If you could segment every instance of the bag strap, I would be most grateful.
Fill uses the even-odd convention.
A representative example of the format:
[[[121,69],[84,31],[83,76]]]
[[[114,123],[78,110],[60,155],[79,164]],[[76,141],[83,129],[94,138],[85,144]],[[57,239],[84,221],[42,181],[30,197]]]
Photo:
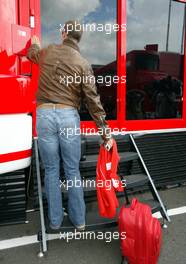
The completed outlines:
[[[138,203],[138,199],[137,198],[133,198],[131,205],[131,210],[134,210],[136,206]]]

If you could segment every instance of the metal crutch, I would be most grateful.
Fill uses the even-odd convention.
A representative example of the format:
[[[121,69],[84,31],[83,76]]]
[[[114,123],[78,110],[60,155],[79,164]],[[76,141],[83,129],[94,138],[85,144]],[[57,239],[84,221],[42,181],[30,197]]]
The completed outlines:
[[[46,233],[44,217],[43,201],[42,196],[41,180],[40,173],[40,165],[39,161],[38,146],[38,137],[34,137],[35,156],[36,161],[36,165],[37,183],[38,191],[39,207],[40,215],[41,233],[41,237],[38,233],[38,237],[40,237],[39,242],[40,240],[40,252],[38,253],[38,257],[43,257],[45,252],[47,251]]]

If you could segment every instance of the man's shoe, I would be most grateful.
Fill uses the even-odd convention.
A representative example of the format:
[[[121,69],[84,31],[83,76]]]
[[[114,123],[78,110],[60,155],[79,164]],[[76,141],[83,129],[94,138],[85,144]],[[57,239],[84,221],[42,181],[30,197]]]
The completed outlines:
[[[81,225],[74,225],[76,230],[79,231],[84,231],[85,229],[85,224]]]
[[[50,229],[55,230],[57,230],[61,228],[61,225],[54,225],[50,223],[49,225]]]

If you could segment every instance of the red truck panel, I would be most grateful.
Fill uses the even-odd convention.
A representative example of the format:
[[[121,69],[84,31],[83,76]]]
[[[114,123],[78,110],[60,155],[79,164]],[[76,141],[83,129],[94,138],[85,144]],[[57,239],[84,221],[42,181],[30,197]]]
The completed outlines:
[[[4,75],[0,75],[0,85],[1,89],[0,104],[0,114],[22,113],[27,113],[32,112],[32,103],[34,94],[33,93],[32,88],[30,84],[31,80],[29,77],[18,76]],[[4,89],[1,88],[4,87]]]
[[[17,72],[17,68],[18,66],[16,56],[14,56],[12,48],[12,24],[16,24],[17,22],[17,15],[16,4],[15,0],[1,0],[0,5],[0,30],[1,34],[0,41],[0,62],[1,60],[0,67],[0,75],[1,73],[12,74],[16,74]]]

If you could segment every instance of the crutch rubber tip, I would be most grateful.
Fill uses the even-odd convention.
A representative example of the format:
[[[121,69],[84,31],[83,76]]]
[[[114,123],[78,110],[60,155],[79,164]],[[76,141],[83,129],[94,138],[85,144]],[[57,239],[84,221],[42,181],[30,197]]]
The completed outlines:
[[[42,252],[40,252],[37,254],[38,258],[43,258],[44,257],[44,253]]]
[[[168,225],[167,224],[163,224],[162,227],[163,229],[167,229],[168,227]]]

